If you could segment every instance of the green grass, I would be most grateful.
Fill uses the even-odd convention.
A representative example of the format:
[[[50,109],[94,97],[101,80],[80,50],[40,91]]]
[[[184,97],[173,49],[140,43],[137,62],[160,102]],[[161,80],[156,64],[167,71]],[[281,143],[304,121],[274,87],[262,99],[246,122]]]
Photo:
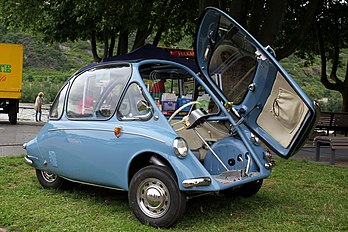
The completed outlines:
[[[163,231],[341,231],[348,230],[348,168],[344,168],[312,164],[304,161],[288,160],[277,160],[277,164],[270,178],[266,179],[263,186],[258,194],[248,199],[240,198],[229,199],[218,195],[200,197],[189,201],[183,218],[173,228]],[[72,189],[55,191],[42,189],[36,179],[34,170],[23,162],[23,157],[0,157],[0,227],[10,231],[159,231],[160,229],[153,228],[140,224],[133,216],[128,206],[127,193],[79,185],[74,185]]]

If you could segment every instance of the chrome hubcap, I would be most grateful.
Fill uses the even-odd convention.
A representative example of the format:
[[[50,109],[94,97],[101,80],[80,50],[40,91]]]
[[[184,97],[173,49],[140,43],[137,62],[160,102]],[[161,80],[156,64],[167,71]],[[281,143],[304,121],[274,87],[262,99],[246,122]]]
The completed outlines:
[[[42,176],[46,182],[52,183],[53,182],[57,179],[57,175],[54,174],[50,172],[45,171],[41,171]]]
[[[137,190],[137,202],[139,206],[143,213],[149,217],[154,218],[158,218],[164,215],[168,211],[170,203],[170,196],[169,192],[167,188],[162,181],[155,178],[150,178],[141,182]]]

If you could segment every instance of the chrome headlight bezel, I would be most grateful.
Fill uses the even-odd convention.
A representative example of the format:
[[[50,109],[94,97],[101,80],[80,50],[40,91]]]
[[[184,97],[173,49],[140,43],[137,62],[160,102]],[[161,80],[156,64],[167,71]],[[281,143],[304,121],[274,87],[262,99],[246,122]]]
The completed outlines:
[[[178,158],[182,159],[186,157],[188,153],[189,149],[187,143],[183,138],[179,137],[176,137],[173,142],[173,146],[174,152]]]

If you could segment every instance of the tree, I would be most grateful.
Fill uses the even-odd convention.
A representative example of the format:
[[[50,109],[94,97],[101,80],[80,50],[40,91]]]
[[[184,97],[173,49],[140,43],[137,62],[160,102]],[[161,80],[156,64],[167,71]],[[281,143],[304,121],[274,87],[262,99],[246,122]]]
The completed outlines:
[[[342,111],[348,112],[348,58],[346,61],[346,71],[344,77],[339,77],[337,73],[338,67],[342,64],[340,54],[341,48],[347,48],[348,44],[348,5],[347,1],[328,1],[324,0],[321,8],[314,25],[315,25],[314,30],[315,30],[318,44],[318,49],[321,59],[321,81],[326,88],[337,91],[342,95],[343,102],[342,103]],[[327,61],[332,62],[330,75],[327,72],[328,66]]]
[[[318,54],[320,56],[321,64],[321,82],[325,88],[339,92],[342,97],[342,103],[341,110],[348,113],[348,60],[342,62],[343,56],[339,55],[343,49],[347,49],[348,45],[348,5],[347,1],[333,0],[319,0],[318,7],[315,16],[308,31],[303,39],[304,42],[297,48],[295,54],[302,58],[306,59],[308,64],[310,64]],[[345,68],[345,73],[338,73],[338,67]],[[292,18],[296,18],[298,14],[294,13]],[[291,27],[291,20],[286,25]]]
[[[265,46],[270,45],[275,48],[278,60],[284,58],[292,54],[303,42],[305,37],[312,25],[318,5],[319,0],[295,0],[291,1],[283,0],[231,0],[227,1],[217,0],[202,0],[200,3],[200,10],[207,6],[215,6],[229,13],[234,19],[251,33],[259,42]]]
[[[17,28],[34,33],[43,34],[45,41],[56,42],[74,41],[79,39],[90,41],[94,60],[98,62],[102,59],[114,55],[114,51],[117,43],[117,54],[128,53],[130,38],[133,34],[134,39],[132,49],[142,46],[150,36],[154,34],[153,44],[157,45],[163,36],[163,40],[169,42],[179,41],[184,35],[193,30],[197,16],[198,1],[170,0],[166,1],[156,0],[130,0],[126,1],[116,0],[98,0],[94,1],[76,0],[50,0],[40,1],[24,0],[20,1],[10,0],[0,0],[2,12],[8,12],[7,16],[0,16],[1,22],[8,27]],[[98,45],[100,42],[103,44],[102,55],[99,54]]]
[[[90,41],[94,60],[98,62],[102,59],[117,54],[122,54],[139,47],[149,41],[156,45],[161,41],[166,45],[170,45],[180,40],[187,34],[193,35],[199,13],[207,6],[215,6],[230,14],[265,46],[270,45],[275,49],[278,59],[284,58],[294,53],[311,61],[316,54],[321,55],[322,69],[321,81],[325,87],[340,92],[343,97],[343,110],[348,112],[348,75],[338,76],[337,69],[342,64],[339,54],[342,48],[347,48],[347,16],[347,0],[205,0],[195,0],[191,1],[177,0],[130,0],[126,1],[116,0],[97,0],[93,1],[79,0],[21,0],[0,0],[0,10],[7,13],[0,16],[0,23],[6,27],[17,28],[34,33],[42,34],[46,41],[63,42],[69,40],[74,41],[80,39]],[[330,75],[328,73],[328,62],[332,62]],[[98,44],[103,44],[103,49],[98,49]]]

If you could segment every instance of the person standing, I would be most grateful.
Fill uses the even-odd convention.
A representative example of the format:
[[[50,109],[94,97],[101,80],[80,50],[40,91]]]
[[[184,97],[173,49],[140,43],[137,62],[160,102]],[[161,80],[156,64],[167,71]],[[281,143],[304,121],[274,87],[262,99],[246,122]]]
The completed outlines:
[[[43,92],[39,92],[36,98],[35,102],[35,106],[34,108],[36,112],[36,115],[35,116],[36,122],[41,121],[42,110],[43,100],[44,93]]]

